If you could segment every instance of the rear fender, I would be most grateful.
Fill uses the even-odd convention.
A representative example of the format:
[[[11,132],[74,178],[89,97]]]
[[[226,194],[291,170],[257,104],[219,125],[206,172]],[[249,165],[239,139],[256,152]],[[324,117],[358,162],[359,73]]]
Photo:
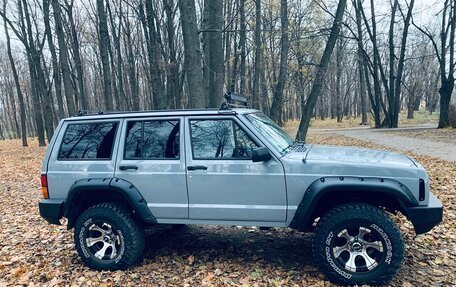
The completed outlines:
[[[68,230],[75,226],[74,225],[79,215],[87,204],[92,205],[98,203],[101,201],[111,201],[115,198],[125,200],[125,202],[142,221],[147,224],[154,224],[158,223],[148,207],[146,202],[137,188],[132,184],[125,180],[117,178],[91,178],[89,179],[82,179],[75,182],[70,189],[65,205],[65,215],[68,219]],[[96,202],[90,203],[91,195],[92,197],[96,194]],[[88,200],[88,204],[84,202]]]

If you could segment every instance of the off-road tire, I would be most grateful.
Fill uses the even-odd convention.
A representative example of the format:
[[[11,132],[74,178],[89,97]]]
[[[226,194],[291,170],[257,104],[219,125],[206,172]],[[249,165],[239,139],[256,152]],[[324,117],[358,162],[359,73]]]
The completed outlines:
[[[130,213],[123,205],[116,203],[102,203],[93,206],[84,211],[79,217],[76,222],[74,233],[74,239],[77,251],[85,265],[96,270],[124,270],[140,261],[145,247],[145,236],[143,230]],[[111,247],[108,247],[98,255],[103,256],[100,260],[97,256],[98,251],[104,248],[108,241]],[[108,237],[107,242],[98,239],[102,237]],[[88,242],[91,238],[96,243]],[[96,235],[100,233],[100,237],[91,237]],[[106,233],[102,233],[105,228]],[[113,252],[114,248],[114,244],[116,252]],[[113,258],[108,258],[111,254]]]
[[[396,274],[402,263],[404,256],[404,244],[402,236],[396,225],[384,211],[371,205],[360,203],[339,205],[321,217],[316,227],[312,245],[313,256],[316,263],[327,277],[333,282],[342,285],[361,284],[380,285],[385,284]]]

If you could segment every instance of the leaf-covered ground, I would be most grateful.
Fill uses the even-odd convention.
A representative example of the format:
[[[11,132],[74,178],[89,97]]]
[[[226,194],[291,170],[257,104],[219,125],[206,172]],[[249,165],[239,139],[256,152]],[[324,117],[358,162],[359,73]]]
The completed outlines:
[[[38,214],[37,204],[40,198],[39,178],[41,161],[45,150],[37,147],[37,141],[30,141],[30,147],[22,148],[19,141],[0,141],[0,286],[285,286],[332,286],[316,268],[311,255],[310,246],[311,234],[306,234],[287,229],[260,230],[255,228],[246,228],[211,226],[191,226],[176,230],[164,228],[150,232],[145,257],[142,264],[126,271],[108,272],[96,272],[83,266],[74,248],[71,231],[67,231],[65,227],[49,225]],[[406,259],[398,275],[391,281],[391,286],[456,286],[456,220],[456,172],[454,163],[422,156],[413,155],[427,168],[431,178],[432,189],[445,205],[444,223],[425,235],[415,236],[410,223],[400,216],[395,219],[399,222],[406,241]],[[328,135],[312,135],[309,141],[319,143],[382,148],[360,141]]]

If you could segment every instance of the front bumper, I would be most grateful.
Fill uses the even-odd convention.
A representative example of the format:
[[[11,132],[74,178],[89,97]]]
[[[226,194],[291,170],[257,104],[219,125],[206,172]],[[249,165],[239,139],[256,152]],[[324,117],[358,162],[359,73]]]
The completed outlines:
[[[60,225],[61,224],[59,220],[63,217],[64,209],[64,200],[58,199],[42,199],[39,203],[39,208],[40,216],[44,218],[48,223]]]
[[[429,201],[428,205],[422,206],[410,207],[405,209],[406,216],[412,223],[414,227],[416,234],[420,234],[425,233],[431,230],[435,226],[442,222],[443,212],[443,207],[440,201],[433,193],[429,193]]]

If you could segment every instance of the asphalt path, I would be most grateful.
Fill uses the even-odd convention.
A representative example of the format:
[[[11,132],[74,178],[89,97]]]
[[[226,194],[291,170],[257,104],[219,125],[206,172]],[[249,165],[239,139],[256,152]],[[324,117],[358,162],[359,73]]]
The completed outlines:
[[[362,128],[343,129],[333,130],[329,129],[325,130],[314,130],[313,133],[328,133],[337,134],[356,139],[366,141],[385,146],[397,149],[410,151],[417,154],[435,157],[450,161],[456,161],[456,144],[452,143],[446,143],[425,139],[413,138],[390,133],[389,130],[381,129],[374,129],[366,127],[360,127]],[[397,132],[411,130],[435,128],[431,126],[419,126],[417,127],[400,128],[391,130]]]

